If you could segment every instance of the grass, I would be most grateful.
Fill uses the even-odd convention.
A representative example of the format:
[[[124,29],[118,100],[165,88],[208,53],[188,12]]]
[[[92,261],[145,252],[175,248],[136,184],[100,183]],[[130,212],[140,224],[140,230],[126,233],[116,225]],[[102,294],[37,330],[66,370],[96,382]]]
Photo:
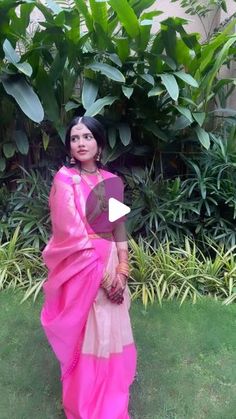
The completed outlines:
[[[133,303],[131,312],[134,332],[138,350],[138,376],[132,388],[130,408],[132,419],[236,419],[236,403],[235,395],[236,387],[236,305],[224,306],[213,301],[203,301],[194,306],[186,302],[181,308],[174,302],[164,303],[163,308],[155,305],[144,311],[142,304],[138,302]],[[39,322],[39,315],[41,304],[40,298],[34,305],[30,300],[19,306],[22,296],[8,291],[1,291],[0,296],[0,316],[1,320],[0,339],[0,360],[1,364],[0,387],[0,419],[7,419],[60,419],[64,418],[60,405],[60,382],[58,365],[47,343]]]
[[[132,314],[134,331],[139,351],[138,380],[133,386],[131,405],[133,412],[133,418],[138,419],[232,419],[236,419],[236,401],[235,397],[236,387],[236,304],[226,307],[214,301],[205,300],[194,305],[186,303],[180,308],[175,302],[164,303],[162,310],[156,305],[151,307],[145,312],[139,304],[133,305]]]

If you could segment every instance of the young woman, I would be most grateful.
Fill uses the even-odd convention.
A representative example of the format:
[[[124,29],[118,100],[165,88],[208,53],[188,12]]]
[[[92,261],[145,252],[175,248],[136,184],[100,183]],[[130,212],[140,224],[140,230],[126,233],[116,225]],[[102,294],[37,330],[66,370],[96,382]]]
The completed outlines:
[[[133,380],[136,367],[136,351],[133,339],[128,309],[130,304],[127,283],[129,273],[128,258],[128,250],[123,218],[112,223],[108,221],[108,198],[112,197],[123,201],[123,183],[119,177],[101,168],[100,158],[104,145],[105,138],[103,126],[93,117],[78,117],[72,121],[67,131],[65,145],[71,157],[71,167],[62,167],[55,175],[49,199],[52,227],[52,237],[43,252],[43,257],[49,272],[44,287],[45,300],[41,315],[41,322],[47,337],[60,363],[63,397],[63,406],[67,419],[128,419],[129,387]]]

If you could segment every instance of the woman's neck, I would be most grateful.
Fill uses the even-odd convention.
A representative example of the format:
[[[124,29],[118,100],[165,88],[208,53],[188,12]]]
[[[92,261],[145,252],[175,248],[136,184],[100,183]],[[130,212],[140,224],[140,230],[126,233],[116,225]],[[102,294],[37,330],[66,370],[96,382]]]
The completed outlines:
[[[95,162],[93,161],[88,161],[86,162],[81,162],[80,164],[80,168],[83,170],[90,172],[96,171],[97,170],[97,166]]]

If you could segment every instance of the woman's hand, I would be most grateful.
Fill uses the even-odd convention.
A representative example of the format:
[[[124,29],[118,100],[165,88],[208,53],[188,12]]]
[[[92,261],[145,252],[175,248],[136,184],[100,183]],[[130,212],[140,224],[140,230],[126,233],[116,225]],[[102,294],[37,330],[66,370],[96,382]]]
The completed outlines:
[[[126,276],[120,273],[117,273],[116,276],[113,281],[112,284],[111,288],[107,293],[108,298],[114,303],[120,304],[122,303],[124,299],[123,295],[125,288],[127,279]]]

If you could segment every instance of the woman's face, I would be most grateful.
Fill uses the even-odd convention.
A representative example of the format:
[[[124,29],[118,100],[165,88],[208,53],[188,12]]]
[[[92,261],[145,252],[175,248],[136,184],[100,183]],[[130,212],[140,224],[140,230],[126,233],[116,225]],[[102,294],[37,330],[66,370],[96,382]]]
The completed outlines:
[[[72,127],[70,135],[70,145],[71,157],[73,157],[81,162],[89,161],[90,160],[94,160],[98,152],[98,147],[97,143],[90,130],[82,123],[78,123],[78,124]]]

